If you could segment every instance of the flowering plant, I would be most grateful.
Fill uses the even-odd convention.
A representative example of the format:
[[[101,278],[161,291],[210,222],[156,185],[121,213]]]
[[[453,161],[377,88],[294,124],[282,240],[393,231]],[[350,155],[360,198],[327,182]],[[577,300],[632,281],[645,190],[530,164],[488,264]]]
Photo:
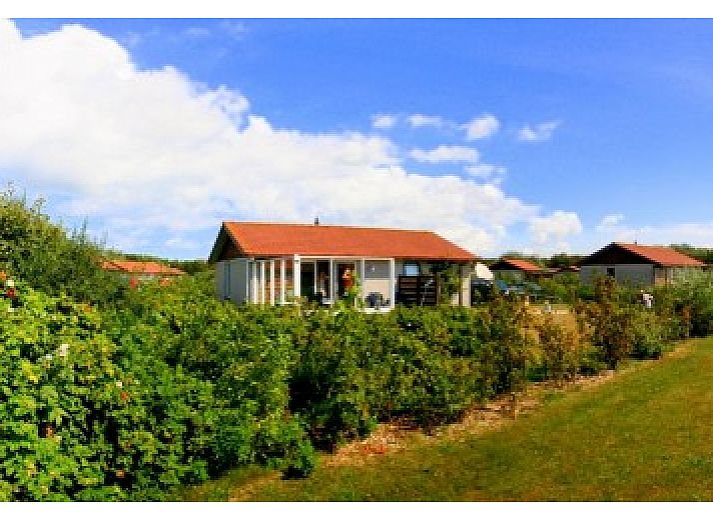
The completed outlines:
[[[9,278],[5,271],[0,271],[0,297],[9,298],[7,299],[14,300],[17,296],[16,292],[15,283],[13,279]]]

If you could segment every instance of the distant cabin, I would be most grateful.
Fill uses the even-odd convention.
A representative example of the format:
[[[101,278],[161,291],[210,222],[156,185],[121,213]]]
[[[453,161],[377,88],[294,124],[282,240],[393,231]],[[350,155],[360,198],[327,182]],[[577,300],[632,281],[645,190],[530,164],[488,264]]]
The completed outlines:
[[[367,306],[387,310],[399,302],[415,304],[436,304],[433,268],[436,263],[455,265],[460,287],[452,302],[463,305],[470,305],[470,278],[477,259],[473,254],[430,231],[358,227],[314,224],[223,222],[208,261],[216,264],[216,291],[221,300],[229,299],[237,303],[282,304],[295,299],[304,299],[330,305],[341,299],[352,285],[351,279],[357,280],[358,296]]]
[[[618,283],[642,286],[648,286],[669,284],[689,272],[702,269],[706,264],[696,259],[692,258],[669,247],[621,243],[616,242],[610,244],[582,260],[580,264],[580,279],[582,283],[591,284],[594,278],[601,276],[609,276],[615,278]]]
[[[509,279],[522,281],[549,275],[549,271],[527,260],[516,258],[502,258],[488,267],[497,279]]]
[[[164,279],[168,279],[185,274],[182,270],[155,262],[147,261],[111,260],[102,261],[102,269],[117,273],[123,277],[136,280]]]

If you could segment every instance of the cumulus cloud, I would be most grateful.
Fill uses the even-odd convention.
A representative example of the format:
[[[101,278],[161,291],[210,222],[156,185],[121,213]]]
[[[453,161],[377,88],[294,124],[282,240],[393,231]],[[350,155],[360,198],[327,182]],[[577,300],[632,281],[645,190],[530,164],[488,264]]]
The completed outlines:
[[[560,121],[548,121],[532,126],[528,124],[521,128],[518,133],[518,139],[522,141],[535,142],[547,141],[551,138],[556,128],[560,125]]]
[[[466,140],[472,141],[486,138],[492,136],[499,130],[500,124],[497,118],[490,114],[484,114],[473,119],[462,127],[466,130]]]
[[[397,120],[397,116],[389,114],[379,114],[372,116],[372,127],[378,129],[387,129],[391,128],[396,125]]]
[[[583,227],[577,213],[557,210],[548,215],[534,218],[530,221],[529,230],[535,243],[539,246],[544,246],[553,242],[558,250],[568,250],[569,246],[567,240],[569,237],[578,235],[583,231]]]
[[[8,179],[28,183],[66,203],[57,209],[60,213],[87,217],[96,231],[107,233],[108,244],[142,251],[162,245],[161,253],[177,257],[206,256],[221,219],[240,219],[309,222],[318,213],[324,222],[433,229],[476,253],[487,254],[501,245],[509,226],[531,222],[538,233],[563,237],[568,231],[554,229],[558,220],[540,216],[540,208],[505,193],[498,185],[452,175],[429,176],[404,169],[398,148],[389,139],[352,132],[318,134],[274,127],[267,119],[251,113],[248,100],[233,89],[198,84],[174,67],[140,70],[124,47],[109,37],[76,25],[45,34],[23,37],[12,22],[0,22],[0,138],[0,172],[16,172]]]
[[[426,127],[431,127],[440,128],[448,125],[446,120],[439,116],[434,116],[419,114],[412,114],[407,117],[407,120],[410,125],[415,128]]]
[[[460,146],[450,146],[442,145],[434,149],[428,150],[415,149],[410,152],[410,157],[417,161],[431,163],[454,162],[463,162],[474,163],[478,161],[479,157],[479,153],[477,149]]]

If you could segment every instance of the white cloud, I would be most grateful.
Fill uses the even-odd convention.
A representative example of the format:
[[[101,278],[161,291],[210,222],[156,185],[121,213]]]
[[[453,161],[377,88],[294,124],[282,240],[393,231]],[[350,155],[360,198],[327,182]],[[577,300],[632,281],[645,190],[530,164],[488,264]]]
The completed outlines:
[[[489,181],[501,181],[507,171],[506,167],[485,163],[481,163],[473,165],[465,167],[465,172],[472,177]]]
[[[526,125],[518,131],[518,139],[522,141],[535,142],[547,141],[551,138],[554,131],[560,125],[560,121],[548,121],[532,126]]]
[[[139,251],[164,243],[163,253],[177,257],[206,256],[221,219],[310,221],[318,213],[323,222],[433,229],[476,253],[486,254],[500,247],[511,225],[533,222],[537,232],[563,235],[562,231],[541,229],[540,208],[508,195],[497,185],[449,175],[431,176],[410,172],[402,166],[398,148],[388,139],[355,133],[317,134],[273,127],[265,118],[249,113],[249,103],[241,94],[225,87],[211,88],[198,84],[173,67],[143,71],[135,65],[126,49],[110,38],[79,26],[66,26],[54,32],[23,38],[11,21],[0,22],[0,136],[0,172],[16,171],[18,184],[29,184],[66,202],[58,211],[64,214],[86,216],[97,232],[107,232],[108,244]]]
[[[583,227],[577,213],[557,210],[546,216],[533,218],[530,222],[529,230],[535,243],[541,247],[553,242],[558,250],[568,250],[569,248],[567,241],[568,238],[579,234],[583,231]]]
[[[389,114],[379,114],[372,116],[372,127],[378,129],[387,129],[391,128],[396,125],[397,120],[397,116]]]
[[[466,132],[466,140],[477,140],[489,137],[495,134],[499,130],[500,124],[497,118],[490,114],[484,114],[466,123],[463,127]]]
[[[600,222],[595,228],[596,232],[606,232],[617,228],[624,219],[624,215],[619,213],[613,214],[605,215]]]
[[[479,157],[479,153],[477,149],[460,146],[447,146],[443,145],[431,150],[427,150],[415,149],[410,152],[410,157],[418,161],[431,163],[454,162],[463,162],[474,163],[478,161]]]
[[[407,119],[410,125],[415,128],[426,127],[431,127],[440,128],[445,126],[449,123],[439,116],[432,116],[420,114],[411,114]]]

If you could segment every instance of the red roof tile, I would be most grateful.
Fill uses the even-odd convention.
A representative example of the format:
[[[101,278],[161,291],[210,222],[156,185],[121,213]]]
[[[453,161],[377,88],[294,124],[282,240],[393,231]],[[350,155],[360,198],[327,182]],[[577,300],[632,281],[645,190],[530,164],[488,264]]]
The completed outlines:
[[[495,268],[495,270],[507,270],[507,267],[511,267],[517,270],[521,270],[532,273],[544,271],[541,267],[526,260],[514,258],[502,258],[497,262],[490,267],[491,269]]]
[[[477,259],[473,254],[430,231],[424,231],[325,225],[266,223],[223,222],[223,227],[244,256],[280,256],[296,254],[310,256],[380,257],[385,258],[466,261],[473,261]],[[219,252],[214,249],[211,259],[215,260]]]
[[[616,245],[632,253],[642,257],[652,262],[662,266],[682,266],[701,267],[706,264],[677,251],[669,247],[659,246],[651,246],[635,244],[619,243],[617,241]]]
[[[102,263],[102,268],[106,270],[117,271],[134,274],[157,275],[181,275],[185,273],[181,270],[154,262],[148,262],[121,260],[107,260]]]

